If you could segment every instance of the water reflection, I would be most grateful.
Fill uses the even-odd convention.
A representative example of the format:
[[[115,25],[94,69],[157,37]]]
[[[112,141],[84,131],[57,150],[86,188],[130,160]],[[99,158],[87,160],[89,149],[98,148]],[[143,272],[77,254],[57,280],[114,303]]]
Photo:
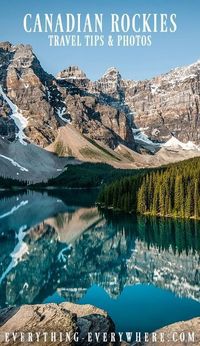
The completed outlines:
[[[199,222],[191,221],[181,221],[168,219],[150,218],[117,215],[110,212],[99,212],[94,204],[96,193],[65,191],[51,191],[47,193],[33,192],[4,196],[0,199],[0,242],[1,246],[0,259],[0,307],[30,303],[65,300],[76,301],[83,299],[89,289],[95,286],[101,287],[112,298],[118,299],[126,286],[141,284],[153,285],[162,289],[174,292],[176,296],[191,298],[196,301],[200,301],[200,292],[199,288],[200,278],[200,239]]]

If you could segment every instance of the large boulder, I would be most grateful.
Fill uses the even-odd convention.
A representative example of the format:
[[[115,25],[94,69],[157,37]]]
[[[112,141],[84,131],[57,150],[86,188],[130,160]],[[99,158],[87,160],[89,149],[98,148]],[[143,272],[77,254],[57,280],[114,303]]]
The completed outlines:
[[[147,346],[165,346],[169,345],[184,346],[188,345],[199,346],[200,344],[200,317],[186,321],[178,322],[162,328],[162,329],[157,330],[155,333],[157,337],[157,341],[155,342],[153,335],[153,334],[149,337],[149,341],[141,344],[141,343],[136,345],[140,346],[144,345]],[[164,338],[164,343],[161,339],[163,334]]]
[[[114,324],[106,312],[90,305],[78,305],[70,303],[61,303],[63,304],[29,305],[24,305],[18,308],[14,307],[0,310],[0,344],[14,345],[16,346],[21,345],[21,338],[24,338],[24,345],[28,345],[32,339],[31,345],[55,345],[78,345],[93,345],[97,344],[95,333],[99,333],[98,345],[116,345],[118,342],[110,343],[111,334],[115,329]],[[104,334],[108,340],[107,342],[103,342]],[[15,333],[16,339],[15,341],[12,333]],[[39,339],[39,343],[38,344],[37,335]]]

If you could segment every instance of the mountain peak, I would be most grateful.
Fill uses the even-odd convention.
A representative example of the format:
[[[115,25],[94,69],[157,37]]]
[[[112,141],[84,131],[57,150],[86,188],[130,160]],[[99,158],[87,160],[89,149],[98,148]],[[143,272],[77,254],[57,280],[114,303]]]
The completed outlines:
[[[12,45],[9,41],[4,41],[6,42],[0,42],[0,49],[2,49],[6,51],[9,51],[11,49]]]
[[[107,69],[103,76],[103,77],[108,76],[114,76],[112,77],[116,76],[120,76],[121,78],[121,76],[117,68],[115,67],[111,67]]]
[[[87,80],[87,77],[85,73],[77,66],[72,65],[62,71],[58,73],[56,78],[58,79],[71,80]]]

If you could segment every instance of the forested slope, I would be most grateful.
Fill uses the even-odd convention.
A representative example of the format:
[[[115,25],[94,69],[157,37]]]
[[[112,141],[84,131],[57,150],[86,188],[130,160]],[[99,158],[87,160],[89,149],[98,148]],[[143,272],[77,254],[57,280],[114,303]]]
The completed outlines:
[[[128,212],[133,212],[141,214],[147,214],[163,216],[187,218],[200,218],[200,158],[195,158],[176,164],[170,165],[148,173],[144,173],[144,175],[123,178],[103,188],[99,196],[99,203],[104,206],[122,210]]]

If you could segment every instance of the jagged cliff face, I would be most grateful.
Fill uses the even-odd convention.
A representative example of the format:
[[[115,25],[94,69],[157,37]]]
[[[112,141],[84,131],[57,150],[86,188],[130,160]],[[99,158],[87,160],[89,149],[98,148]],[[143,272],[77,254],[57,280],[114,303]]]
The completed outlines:
[[[0,136],[4,137],[2,138],[6,137],[8,140],[13,141],[15,140],[15,135],[17,131],[17,128],[13,119],[12,119],[8,116],[12,113],[11,112],[8,105],[6,103],[2,96],[0,95]]]
[[[22,45],[14,46],[9,43],[2,43],[0,46],[0,84],[7,96],[18,108],[21,114],[28,122],[24,132],[27,137],[30,141],[43,147],[47,146],[55,140],[59,126],[64,125],[69,122],[83,134],[87,135],[93,139],[99,140],[114,149],[121,142],[134,149],[134,141],[131,129],[127,120],[125,113],[109,104],[101,101],[96,95],[91,95],[86,91],[87,87],[90,83],[85,74],[76,67],[72,67],[60,73],[57,80],[43,70],[31,47]],[[1,131],[1,135],[5,136],[9,139],[13,139],[17,131],[16,122],[9,120],[12,110],[1,95],[0,101],[1,111],[0,119]]]
[[[119,72],[116,68],[112,67],[113,68],[108,69],[101,79],[95,82],[94,81],[93,87],[94,85],[94,90],[96,90],[115,99],[119,101],[124,102],[124,92],[122,86],[122,78]]]
[[[25,130],[25,134],[29,137],[31,141],[42,146],[46,145],[55,139],[57,127],[57,121],[55,117],[54,110],[48,99],[48,88],[53,88],[53,77],[44,72],[38,60],[34,54],[31,47],[22,45],[14,46],[8,43],[0,44],[0,62],[1,66],[0,81],[1,86],[6,90],[8,96],[11,100],[20,110],[24,118],[28,119],[28,124]],[[8,109],[8,116],[12,113],[12,109]],[[9,128],[6,132],[10,133]]]
[[[192,141],[195,143],[199,144],[200,140],[200,61],[199,60],[196,64],[181,68],[177,68],[164,75],[159,76],[151,80],[139,82],[123,81],[123,85],[125,92],[125,101],[134,113],[134,121],[137,128],[145,128],[145,132],[150,139],[165,142],[173,135],[181,141],[184,142]]]
[[[123,80],[117,68],[111,68],[97,81],[93,82],[88,79],[85,73],[76,66],[72,66],[60,72],[55,78],[44,71],[29,45],[19,45],[15,46],[8,43],[0,43],[0,84],[5,95],[0,92],[0,135],[12,141],[16,138],[20,125],[13,116],[13,107],[17,107],[21,120],[25,119],[23,130],[28,140],[43,147],[47,146],[55,141],[60,126],[65,126],[68,122],[83,135],[100,142],[115,150],[120,143],[141,153],[141,148],[154,153],[159,149],[163,142],[167,142],[173,135],[183,143],[192,142],[200,145],[200,62],[183,68],[177,68],[164,75],[159,76],[151,80],[139,81]],[[14,106],[6,102],[5,94]]]
[[[135,145],[130,123],[123,108],[119,107],[119,104],[115,102],[114,95],[110,96],[106,94],[98,93],[95,84],[90,81],[83,72],[77,67],[69,67],[68,69],[61,72],[57,75],[57,84],[62,95],[65,106],[65,110],[64,110],[71,120],[71,124],[83,134],[88,136],[93,139],[101,142],[107,145],[113,149],[116,148],[119,143],[122,143],[133,149],[135,148]]]
[[[156,77],[151,80],[139,81],[135,81],[123,80],[119,72],[115,68],[111,68],[104,74],[102,78],[95,82],[89,81],[83,73],[81,78],[79,77],[80,73],[77,74],[77,80],[72,80],[81,88],[90,92],[98,96],[103,103],[114,107],[125,114],[130,126],[145,134],[151,140],[156,143],[160,143],[168,141],[173,136],[184,142],[192,141],[199,145],[200,135],[200,121],[199,117],[200,111],[200,61],[195,64],[181,68],[177,68],[166,74]],[[63,72],[58,75],[69,81],[72,77]],[[76,71],[74,71],[74,78],[76,75]]]
[[[68,82],[73,84],[82,89],[87,89],[90,82],[85,73],[77,66],[71,66],[66,69],[62,71],[57,74],[57,79],[59,80],[63,80],[68,81]]]
[[[91,91],[96,92],[103,93],[116,99],[117,106],[125,111],[126,115],[132,120],[133,127],[139,129],[146,134],[148,138],[156,142],[165,142],[170,139],[172,135],[184,142],[192,141],[199,144],[200,136],[200,121],[199,117],[200,113],[200,60],[192,65],[181,68],[177,68],[166,74],[156,77],[151,80],[139,81],[133,81],[123,80],[118,71],[114,68],[109,69],[99,81],[93,83]]]

